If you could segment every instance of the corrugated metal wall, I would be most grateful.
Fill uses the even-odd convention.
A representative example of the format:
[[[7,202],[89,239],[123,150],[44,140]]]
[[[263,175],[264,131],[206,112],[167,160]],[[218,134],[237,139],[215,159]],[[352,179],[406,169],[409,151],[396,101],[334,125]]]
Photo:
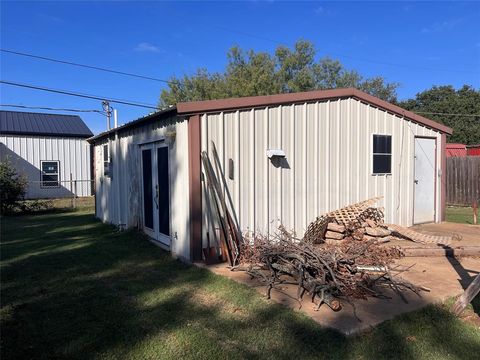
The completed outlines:
[[[37,137],[10,135],[1,135],[0,138],[2,159],[7,155],[19,172],[26,175],[29,181],[30,181],[26,197],[30,199],[39,198],[55,198],[72,196],[76,189],[69,182],[71,173],[73,180],[77,180],[77,196],[91,196],[90,153],[90,146],[85,139],[75,138],[45,137]],[[59,161],[61,187],[56,188],[42,188],[39,182],[41,179],[41,162],[46,160]]]
[[[143,223],[142,195],[143,197],[140,149],[141,144],[164,140],[165,130],[174,126],[176,133],[175,141],[169,146],[170,161],[171,215],[172,253],[188,259],[190,250],[189,219],[188,126],[187,121],[174,117],[169,120],[165,119],[130,129],[121,131],[117,139],[112,134],[109,139],[103,139],[97,142],[94,147],[95,155],[96,209],[96,215],[103,221],[118,225],[122,224],[128,228],[137,227],[141,228]],[[105,177],[103,171],[103,145],[110,144],[111,158],[111,170],[112,177]]]
[[[207,114],[202,115],[202,150],[207,150],[213,160],[212,142],[217,149],[226,184],[227,202],[231,202],[236,217],[242,231],[257,231],[263,233],[275,231],[280,223],[290,230],[295,230],[298,236],[302,236],[307,226],[316,216],[352,203],[378,196],[385,196],[379,205],[385,208],[386,221],[407,226],[412,225],[413,216],[414,142],[415,135],[437,138],[437,169],[440,169],[440,145],[441,135],[437,132],[354,99],[341,99],[333,101],[327,101]],[[392,175],[372,175],[372,144],[373,134],[392,134]],[[266,149],[283,149],[287,155],[283,161],[273,162],[267,159]],[[212,229],[205,203],[205,190],[203,194],[204,212],[204,240]],[[440,177],[437,181],[437,221],[440,216]],[[234,179],[229,179],[228,164],[230,158],[234,162]]]

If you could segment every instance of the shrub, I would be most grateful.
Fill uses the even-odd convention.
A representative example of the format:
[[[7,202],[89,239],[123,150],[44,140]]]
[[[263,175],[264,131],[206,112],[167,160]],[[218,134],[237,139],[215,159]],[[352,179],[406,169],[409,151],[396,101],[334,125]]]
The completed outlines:
[[[16,170],[8,159],[0,161],[0,208],[1,214],[4,214],[12,212],[19,206],[19,202],[23,200],[25,195],[27,184],[27,180],[25,176],[17,174]]]
[[[24,201],[19,203],[18,206],[21,212],[24,213],[29,213],[44,212],[53,209],[53,204],[52,200],[26,200]]]

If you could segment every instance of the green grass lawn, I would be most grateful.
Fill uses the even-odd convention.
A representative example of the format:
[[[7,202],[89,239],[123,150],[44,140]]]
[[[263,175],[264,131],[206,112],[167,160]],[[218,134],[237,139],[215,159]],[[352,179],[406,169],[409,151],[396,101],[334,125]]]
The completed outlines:
[[[208,271],[180,263],[136,233],[130,232],[119,233],[113,228],[94,220],[91,210],[86,209],[79,211],[3,218],[1,240],[1,360],[14,359],[241,359],[247,358],[296,359],[476,359],[480,351],[480,331],[456,318],[443,307],[432,306],[385,323],[371,331],[348,338],[332,330],[323,329],[304,315],[268,301],[252,289],[215,275]]]
[[[470,207],[454,207],[448,206],[446,209],[446,220],[447,222],[451,222],[469,224],[473,224],[473,209]],[[476,221],[480,222],[480,218]],[[479,215],[480,217],[480,212]]]

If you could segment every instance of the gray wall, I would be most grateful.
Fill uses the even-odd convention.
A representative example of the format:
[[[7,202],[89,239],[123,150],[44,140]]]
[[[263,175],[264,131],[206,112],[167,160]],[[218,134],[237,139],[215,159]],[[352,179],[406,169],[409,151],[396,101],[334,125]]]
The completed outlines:
[[[29,185],[26,195],[27,199],[69,197],[76,193],[77,196],[91,196],[91,183],[87,180],[91,180],[90,153],[90,146],[85,139],[75,138],[47,137],[40,137],[13,135],[0,135],[1,159],[8,157],[19,173],[26,175],[29,181]],[[59,161],[60,183],[60,187],[54,188],[42,188],[40,183],[41,177],[41,161]],[[71,174],[73,180],[77,180],[77,189],[75,193],[75,187],[68,182]]]
[[[190,259],[189,202],[188,133],[188,122],[173,116],[172,118],[154,122],[131,129],[123,130],[116,137],[113,133],[108,139],[104,138],[97,141],[94,148],[95,164],[96,199],[96,214],[102,221],[130,228],[143,228],[143,198],[140,148],[142,144],[159,141],[164,141],[166,131],[175,132],[175,139],[169,144],[170,164],[170,187],[171,197],[170,201],[171,225],[171,252],[175,255],[186,259]],[[111,153],[111,177],[104,176],[103,153],[104,144],[109,144]]]

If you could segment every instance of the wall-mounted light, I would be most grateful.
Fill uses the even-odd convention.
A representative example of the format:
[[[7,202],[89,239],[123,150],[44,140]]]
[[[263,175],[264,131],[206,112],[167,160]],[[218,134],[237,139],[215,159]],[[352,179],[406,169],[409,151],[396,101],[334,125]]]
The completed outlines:
[[[268,148],[267,153],[268,158],[273,159],[271,158],[279,157],[283,158],[286,157],[284,150],[278,149],[269,149]]]

